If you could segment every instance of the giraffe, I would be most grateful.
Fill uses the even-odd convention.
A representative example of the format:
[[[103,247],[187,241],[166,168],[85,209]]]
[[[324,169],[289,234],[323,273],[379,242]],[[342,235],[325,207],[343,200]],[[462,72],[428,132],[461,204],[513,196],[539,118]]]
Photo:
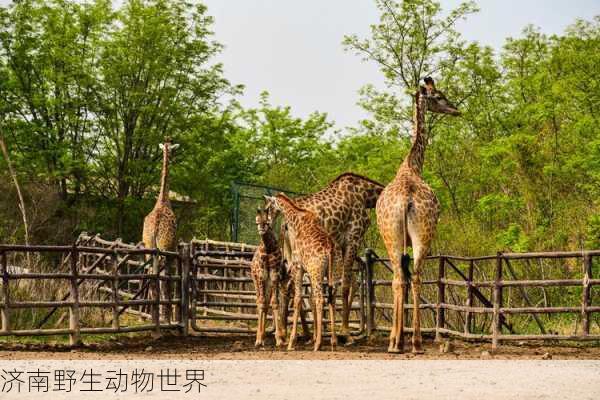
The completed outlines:
[[[293,350],[296,342],[297,324],[301,306],[303,272],[307,272],[310,279],[312,295],[314,299],[315,311],[314,319],[315,323],[315,330],[314,351],[318,351],[321,347],[324,298],[326,293],[331,326],[331,344],[333,349],[337,344],[337,339],[335,331],[335,299],[336,283],[341,277],[341,267],[342,257],[341,250],[321,226],[319,219],[313,212],[300,208],[287,196],[281,193],[274,197],[268,198],[269,204],[276,210],[282,213],[289,230],[294,239],[294,251],[292,257],[292,265],[294,287],[293,316],[293,322],[288,344],[288,350]],[[323,284],[324,275],[327,274],[327,285]]]
[[[145,217],[143,227],[143,236],[142,240],[146,248],[157,248],[164,251],[174,250],[176,243],[176,218],[171,206],[169,195],[169,165],[171,153],[180,145],[173,144],[169,138],[166,138],[164,143],[159,145],[163,152],[163,154],[160,191],[153,210]]]
[[[377,223],[393,267],[393,322],[388,351],[396,353],[403,351],[404,309],[404,288],[410,278],[410,272],[408,268],[410,257],[407,252],[407,247],[412,245],[414,261],[414,271],[412,279],[413,313],[412,324],[413,331],[412,342],[412,353],[422,353],[419,304],[422,266],[427,255],[435,232],[440,210],[439,202],[431,188],[424,182],[421,176],[423,167],[425,149],[428,138],[425,125],[425,115],[427,110],[441,114],[460,115],[458,109],[448,101],[442,92],[436,89],[432,78],[426,77],[424,86],[420,86],[415,96],[416,103],[414,108],[412,146],[392,182],[387,185],[379,197],[376,207]]]
[[[264,346],[264,341],[267,315],[270,303],[273,314],[273,320],[275,327],[275,338],[277,347],[281,346],[285,340],[285,334],[281,327],[281,321],[279,315],[279,301],[280,293],[284,288],[280,287],[282,275],[285,277],[285,273],[283,263],[282,253],[273,230],[273,220],[268,210],[263,210],[259,208],[256,215],[256,223],[261,241],[254,254],[250,269],[256,292],[256,298],[258,321],[255,346]]]
[[[353,298],[357,291],[357,284],[356,277],[352,272],[352,268],[365,234],[370,224],[369,209],[374,208],[377,200],[384,188],[382,184],[363,176],[351,172],[347,172],[338,176],[320,191],[306,196],[298,197],[293,200],[298,207],[313,212],[317,217],[321,225],[332,238],[340,249],[343,257],[342,280],[342,324],[340,335],[346,337],[349,343],[351,340],[348,323]],[[287,234],[284,238],[284,247],[293,249],[294,244],[292,239]],[[274,206],[267,197],[266,208],[268,209]]]
[[[162,149],[163,155],[160,191],[153,210],[145,217],[143,227],[142,240],[145,248],[154,248],[164,251],[173,251],[176,247],[176,217],[171,207],[169,196],[169,165],[171,153],[180,145],[173,144],[169,138],[166,138],[164,143],[158,146]],[[158,288],[162,298],[167,298],[169,289],[170,282],[165,283],[161,281]],[[171,306],[162,306],[162,312],[165,319],[170,321],[171,315]],[[164,273],[170,274],[170,267],[166,264]],[[154,286],[148,290],[155,291]],[[147,262],[150,256],[146,256]]]

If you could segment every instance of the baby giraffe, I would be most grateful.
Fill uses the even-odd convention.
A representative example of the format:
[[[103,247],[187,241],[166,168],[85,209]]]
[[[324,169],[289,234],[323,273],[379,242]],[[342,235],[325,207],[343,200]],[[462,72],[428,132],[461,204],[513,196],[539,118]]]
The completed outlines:
[[[293,322],[288,345],[288,350],[294,350],[297,337],[297,323],[301,309],[303,272],[307,272],[310,278],[311,290],[314,301],[316,313],[314,317],[315,329],[314,351],[318,351],[321,345],[323,332],[323,317],[324,293],[327,293],[327,298],[331,327],[331,344],[333,349],[337,344],[337,339],[335,331],[335,296],[336,286],[342,275],[341,267],[342,256],[341,251],[327,233],[323,230],[316,215],[309,211],[298,207],[290,198],[281,193],[274,197],[266,197],[267,201],[274,206],[276,210],[282,212],[285,221],[296,244],[292,258],[294,265],[292,269],[294,286],[293,317]],[[327,284],[323,284],[324,277],[327,273]]]
[[[251,275],[255,286],[258,321],[255,346],[264,346],[266,324],[269,302],[272,309],[275,328],[275,334],[276,346],[281,346],[285,340],[285,332],[281,326],[281,320],[279,314],[279,295],[283,263],[282,254],[273,230],[273,221],[270,214],[265,210],[258,209],[256,216],[256,224],[261,240],[260,244],[254,254],[251,265]]]

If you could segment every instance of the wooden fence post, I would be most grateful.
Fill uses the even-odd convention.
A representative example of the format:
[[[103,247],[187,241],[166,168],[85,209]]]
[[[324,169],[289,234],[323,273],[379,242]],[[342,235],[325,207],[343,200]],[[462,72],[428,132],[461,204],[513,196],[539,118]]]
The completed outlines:
[[[474,267],[474,261],[470,260],[469,264],[467,285],[467,296],[466,307],[472,307],[473,303],[473,289]],[[472,314],[468,309],[465,316],[464,332],[465,336],[471,333],[472,319]]]
[[[71,331],[70,336],[70,346],[77,346],[81,345],[80,326],[79,292],[78,287],[78,252],[77,245],[73,245],[70,260],[70,270],[71,274],[70,281],[70,295],[72,303],[69,314],[69,327]]]
[[[372,250],[368,248],[365,251],[366,280],[366,292],[367,309],[366,307],[367,319],[366,323],[367,325],[367,336],[370,336],[373,332],[375,328],[375,319],[374,312],[375,296],[373,284],[373,262],[374,264]]]
[[[7,261],[7,256],[5,251],[0,254],[0,272],[2,275],[2,279],[1,294],[3,305],[1,309],[2,331],[6,333],[11,331],[10,322],[10,290],[9,286],[10,278],[8,270]]]
[[[113,268],[112,291],[112,300],[113,304],[112,311],[112,328],[118,331],[120,326],[119,325],[119,293],[118,295],[119,287],[119,267],[118,254],[116,250],[114,252]]]
[[[502,305],[502,287],[501,283],[502,279],[502,272],[503,256],[501,252],[497,253],[495,275],[494,285],[493,302],[493,311],[492,334],[492,350],[496,350],[499,344],[499,336],[501,333],[502,325],[501,320],[500,309]]]
[[[180,298],[181,304],[180,308],[181,312],[180,317],[181,333],[183,336],[187,336],[189,332],[189,312],[190,308],[189,285],[189,276],[191,268],[191,261],[192,254],[190,250],[190,245],[186,243],[181,246],[179,255],[182,265],[181,271]]]
[[[589,335],[590,323],[590,314],[587,309],[591,304],[590,293],[591,295],[591,287],[589,284],[589,280],[592,279],[592,259],[589,253],[585,253],[584,258],[583,273],[582,308],[582,317],[583,333],[585,336]]]
[[[158,250],[155,250],[152,255],[152,272],[151,277],[153,290],[151,291],[152,295],[152,299],[150,300],[154,300],[154,304],[152,308],[152,322],[155,328],[152,334],[153,338],[157,339],[161,336],[160,323],[160,302],[161,298],[160,283],[160,255],[158,254]]]
[[[437,342],[441,341],[442,337],[440,330],[445,327],[445,311],[442,304],[445,304],[445,283],[444,281],[446,269],[445,266],[445,258],[441,255],[439,259],[438,274],[438,295],[436,309],[436,328],[435,341]]]

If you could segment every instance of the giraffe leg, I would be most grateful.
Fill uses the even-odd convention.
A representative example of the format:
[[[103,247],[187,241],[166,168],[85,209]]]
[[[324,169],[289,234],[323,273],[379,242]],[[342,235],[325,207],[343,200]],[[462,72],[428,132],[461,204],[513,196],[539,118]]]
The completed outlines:
[[[279,347],[282,345],[285,340],[283,336],[280,323],[279,308],[279,300],[278,296],[279,290],[279,275],[277,272],[271,271],[271,293],[270,304],[273,315],[273,323],[275,327],[275,336],[276,346]]]
[[[289,300],[288,282],[280,282],[279,290],[280,296],[280,309],[279,314],[281,334],[284,344],[287,337],[287,326],[289,311],[288,313],[289,304]]]
[[[392,261],[394,269],[394,276],[392,284],[394,301],[393,320],[392,331],[390,335],[390,341],[388,349],[388,352],[395,353],[400,353],[403,351],[404,343],[404,300],[405,302],[404,295],[405,279],[399,263],[399,257],[395,257]]]
[[[342,276],[342,325],[340,335],[345,337],[346,344],[352,344],[353,342],[349,327],[349,321],[354,294],[356,291],[358,283],[355,278],[356,278],[352,270],[353,262],[344,265]]]
[[[419,354],[423,353],[421,332],[420,327],[420,316],[421,314],[419,306],[420,302],[421,278],[421,272],[424,261],[424,255],[422,248],[415,246],[414,251],[414,255],[415,259],[414,264],[414,269],[412,283],[413,309],[413,320],[412,326],[413,330],[412,343],[412,353]]]
[[[293,276],[295,289],[294,291],[292,327],[288,343],[288,350],[294,350],[297,337],[297,325],[299,313],[300,310],[302,297],[301,298],[302,276],[302,271],[299,267]]]
[[[342,317],[341,336],[349,336],[349,319],[352,299],[351,298],[352,294],[351,291],[352,272],[353,258],[350,262],[346,256],[344,260],[344,264],[342,274]],[[347,256],[354,254],[349,249],[346,255]]]
[[[322,332],[323,318],[323,302],[324,304],[323,294],[320,288],[314,286],[315,305],[316,311],[315,322],[316,326],[315,333],[314,351],[318,351],[321,346],[323,331]]]
[[[307,312],[303,304],[303,302],[301,302],[300,313],[301,323],[304,337],[308,337],[307,338],[311,337],[311,332],[307,321],[306,312]]]
[[[257,320],[257,327],[256,334],[255,347],[261,346],[263,342],[263,334],[262,323],[263,319],[262,317],[264,305],[264,287],[261,281],[261,275],[259,271],[252,271],[252,277],[256,291]]]
[[[332,295],[328,302],[330,325],[331,343],[332,351],[334,351],[337,344],[337,339],[335,327],[335,311],[336,307],[335,302],[335,286],[333,286],[329,289],[332,291]]]

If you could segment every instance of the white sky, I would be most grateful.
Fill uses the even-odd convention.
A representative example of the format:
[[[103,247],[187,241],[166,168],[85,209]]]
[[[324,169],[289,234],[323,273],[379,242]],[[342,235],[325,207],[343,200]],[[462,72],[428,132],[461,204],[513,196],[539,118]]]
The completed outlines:
[[[246,85],[246,90],[240,101],[247,107],[257,106],[260,92],[266,90],[270,92],[273,105],[291,105],[294,114],[303,117],[316,110],[328,113],[338,129],[353,125],[367,115],[356,104],[360,87],[368,83],[382,87],[382,77],[374,64],[365,62],[350,52],[344,52],[341,42],[345,34],[356,34],[364,38],[369,32],[369,25],[378,21],[378,11],[373,0],[203,0],[216,20],[214,28],[217,40],[227,47],[217,59],[224,64],[225,76],[233,83]],[[523,27],[530,24],[540,27],[544,33],[560,33],[578,17],[588,19],[600,14],[600,0],[475,0],[482,11],[459,23],[458,28],[466,40],[476,40],[499,49],[507,36],[518,36]],[[444,10],[456,7],[461,0],[440,0]],[[7,5],[10,0],[0,0],[0,5]]]
[[[210,14],[214,15],[216,38],[227,47],[219,58],[224,64],[226,77],[232,82],[247,85],[242,101],[245,106],[257,106],[260,91],[269,90],[273,104],[290,105],[297,116],[305,116],[315,110],[327,112],[338,128],[354,125],[367,114],[355,104],[359,98],[357,91],[367,82],[383,87],[381,75],[374,64],[366,63],[350,52],[344,52],[341,42],[345,34],[356,34],[363,37],[369,34],[369,25],[378,21],[378,11],[373,0],[205,0]],[[587,18],[600,14],[600,0],[476,0],[481,11],[459,24],[458,29],[467,39],[500,48],[507,36],[518,36],[524,26],[530,23],[540,27],[544,33],[560,33],[578,17]],[[461,4],[460,0],[441,0],[442,8],[447,10]]]

